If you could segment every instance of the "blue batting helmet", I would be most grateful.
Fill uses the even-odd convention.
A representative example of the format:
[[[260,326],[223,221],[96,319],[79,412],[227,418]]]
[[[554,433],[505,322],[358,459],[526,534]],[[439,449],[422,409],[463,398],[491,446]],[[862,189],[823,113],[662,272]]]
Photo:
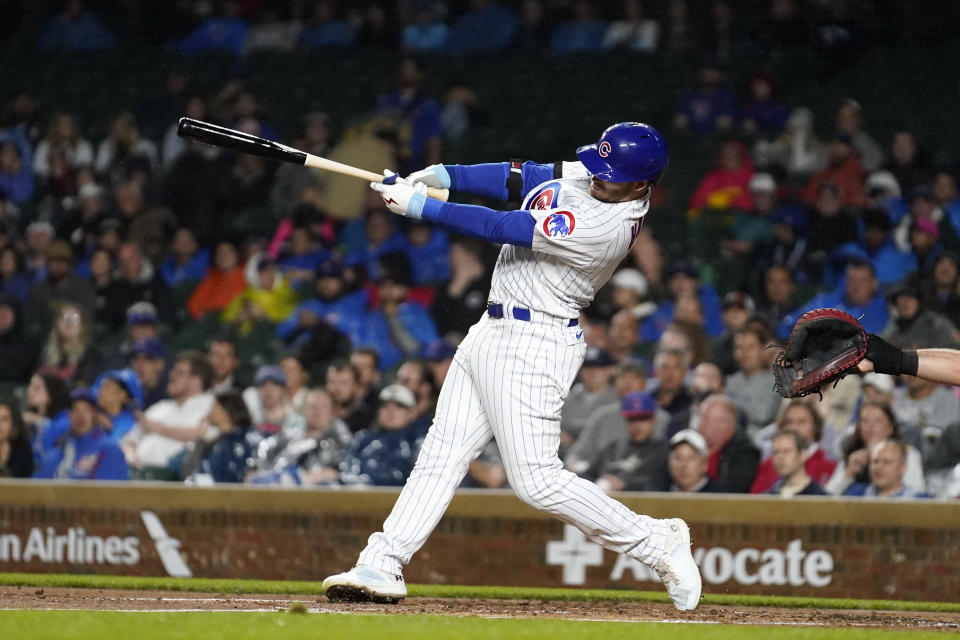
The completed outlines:
[[[643,180],[657,182],[668,162],[669,154],[667,146],[662,136],[652,127],[646,124],[637,122],[623,122],[611,126],[604,131],[598,143],[580,147],[577,151],[578,158],[593,175],[603,180],[613,182],[627,182]]]

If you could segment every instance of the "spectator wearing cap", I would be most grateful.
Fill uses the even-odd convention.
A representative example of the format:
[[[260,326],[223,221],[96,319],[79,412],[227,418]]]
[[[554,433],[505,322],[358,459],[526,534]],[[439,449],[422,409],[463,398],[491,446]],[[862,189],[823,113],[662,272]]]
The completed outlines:
[[[917,269],[917,259],[910,253],[899,249],[894,243],[890,234],[892,226],[887,212],[879,208],[867,208],[860,216],[863,231],[861,240],[844,244],[836,249],[832,256],[834,262],[841,262],[853,257],[869,261],[874,265],[879,283],[885,286],[901,280]]]
[[[303,417],[292,409],[287,400],[285,392],[287,381],[283,368],[277,365],[264,365],[257,369],[254,380],[254,385],[244,390],[243,396],[251,416],[253,428],[264,438],[281,432],[289,433],[303,425]]]
[[[754,171],[749,152],[738,140],[727,140],[721,143],[717,151],[714,166],[699,182],[689,200],[687,216],[692,220],[696,220],[702,215],[713,213],[731,213],[735,210],[748,212],[753,206],[752,196],[749,190],[749,183]]]
[[[878,170],[871,173],[867,176],[864,186],[865,201],[864,209],[877,208],[886,211],[892,222],[898,222],[909,209],[909,204],[903,196],[900,186],[893,174],[884,170]]]
[[[254,447],[258,439],[250,437],[251,419],[245,403],[240,393],[232,390],[216,394],[214,403],[206,419],[209,427],[194,443],[192,448],[185,450],[184,458],[180,466],[180,475],[188,485],[209,485],[225,483],[243,483],[252,463]]]
[[[109,321],[113,330],[119,330],[125,323],[127,310],[137,302],[148,302],[155,306],[158,322],[171,327],[173,321],[174,305],[168,288],[150,260],[143,256],[139,247],[135,242],[125,242],[120,245],[118,252],[118,272],[105,295],[105,308],[103,314]]]
[[[235,325],[242,335],[249,333],[258,322],[264,321],[272,323],[278,323],[288,318],[295,308],[297,300],[297,295],[288,282],[277,270],[276,263],[266,253],[259,253],[251,258],[245,267],[246,287],[241,294],[235,297],[219,316],[223,322]]]
[[[707,493],[715,491],[710,477],[708,473],[708,451],[706,442],[701,434],[695,429],[684,429],[674,434],[669,443],[668,470],[671,482],[669,490],[673,492],[696,493]]]
[[[219,334],[210,339],[207,349],[207,357],[213,371],[213,378],[210,391],[215,394],[231,390],[240,391],[244,388],[238,381],[236,375],[240,362],[236,338],[227,334]]]
[[[925,307],[916,288],[909,283],[903,283],[893,288],[887,297],[894,309],[893,321],[884,337],[890,341],[905,348],[912,345],[927,344],[939,347],[956,348],[960,347],[960,330],[944,315]]]
[[[85,480],[128,480],[130,476],[128,466],[120,447],[110,434],[99,425],[96,418],[99,408],[93,392],[86,387],[72,392],[69,415],[69,429],[59,445],[46,453],[39,468],[34,474],[34,478]]]
[[[412,275],[409,262],[404,254],[397,252],[386,256],[381,260],[380,273],[376,288],[378,302],[376,307],[367,311],[364,316],[346,328],[352,344],[373,347],[379,352],[383,369],[392,369],[405,357],[416,357],[424,346],[438,337],[432,317],[422,306],[406,300],[412,283]]]
[[[796,290],[796,284],[790,270],[783,266],[775,265],[767,268],[763,275],[763,295],[757,310],[757,316],[763,319],[769,327],[778,327],[786,315],[798,305],[798,301],[795,296]]]
[[[715,394],[708,397],[701,403],[698,429],[707,444],[708,452],[708,474],[716,491],[732,493],[745,493],[749,490],[760,461],[760,452],[743,432],[737,429],[738,411],[736,404],[727,396]]]
[[[121,368],[126,365],[124,360],[132,344],[140,340],[147,338],[159,339],[160,333],[158,325],[159,318],[156,307],[151,302],[142,301],[132,304],[126,311],[126,336],[118,348],[118,353],[108,359],[108,367]]]
[[[805,446],[801,451],[803,455],[803,465],[807,476],[821,486],[827,483],[834,473],[837,463],[820,444],[824,440],[825,422],[818,409],[805,399],[795,399],[790,402],[777,421],[754,434],[754,442],[764,457],[758,468],[749,493],[766,493],[776,482],[778,477],[785,476],[777,467],[773,458],[774,448],[773,442],[780,433],[788,431],[799,436],[804,440]]]
[[[144,338],[131,344],[127,352],[129,366],[135,372],[140,383],[143,394],[143,406],[148,407],[168,398],[165,353],[164,345],[157,338]]]
[[[926,491],[910,488],[904,481],[908,466],[908,446],[902,441],[895,438],[886,438],[876,443],[870,448],[869,483],[854,483],[842,495],[899,499],[927,498],[932,497]]]
[[[773,468],[779,477],[765,493],[772,494],[787,498],[799,495],[828,495],[823,487],[809,476],[805,467],[807,456],[806,450],[809,443],[804,437],[792,429],[783,429],[774,436],[772,444],[773,451],[771,459]]]
[[[756,309],[753,299],[743,291],[731,291],[724,296],[722,303],[725,331],[721,337],[712,341],[710,348],[712,362],[718,365],[724,375],[733,374],[737,369],[737,364],[733,358],[734,346],[734,336],[746,323],[748,318],[755,313]]]
[[[664,440],[653,436],[657,405],[653,396],[645,392],[635,392],[624,397],[621,404],[621,414],[626,422],[628,437],[612,444],[601,456],[599,477],[596,482],[605,492],[620,491],[663,491],[669,487],[669,477],[667,465],[668,443]]]
[[[375,423],[368,429],[356,434],[346,455],[340,466],[340,482],[345,485],[384,486],[402,486],[409,476],[426,432],[426,427],[416,419],[416,399],[411,391],[402,385],[394,384],[386,387],[379,394],[380,403]]]
[[[949,231],[949,235],[953,237],[953,230],[942,208],[938,205],[932,189],[928,184],[920,184],[910,192],[908,211],[899,220],[893,232],[894,241],[901,250],[910,251],[912,247],[911,236],[918,221],[922,220],[926,223],[920,228],[938,237],[944,235],[944,231]],[[931,264],[921,264],[920,268],[927,268]],[[938,233],[933,233],[933,227],[938,229]]]
[[[646,299],[649,291],[648,281],[640,270],[632,268],[624,268],[615,273],[610,282],[614,307],[620,310],[625,310],[638,320],[645,318],[656,310],[656,304]]]
[[[828,163],[827,167],[813,175],[802,192],[801,199],[813,207],[820,197],[821,187],[825,182],[836,185],[843,205],[850,207],[859,207],[866,203],[863,192],[864,178],[864,169],[854,148],[852,140],[849,134],[842,132],[836,132],[829,146]]]
[[[699,271],[692,261],[684,259],[672,263],[668,273],[668,286],[672,300],[663,301],[656,311],[644,320],[641,329],[641,341],[646,342],[656,342],[666,327],[673,320],[675,311],[674,301],[683,294],[693,294],[699,298],[704,316],[704,327],[709,337],[717,337],[723,334],[722,310],[719,297],[715,288],[711,285],[700,281]]]
[[[101,411],[98,415],[98,421],[110,434],[118,443],[136,424],[136,413],[142,409],[143,403],[142,387],[136,374],[131,368],[106,371],[99,376],[91,389],[96,396]]]
[[[70,303],[81,310],[85,318],[93,318],[95,309],[95,295],[91,284],[73,271],[73,253],[68,243],[62,240],[55,240],[50,243],[46,253],[46,276],[31,287],[24,309],[24,325],[30,333],[36,336],[45,335],[51,327],[50,321],[58,307],[65,303]]]
[[[280,365],[286,379],[284,394],[287,402],[293,411],[298,414],[303,415],[307,395],[310,390],[308,386],[310,375],[306,361],[297,354],[289,353],[280,358]]]
[[[803,283],[810,279],[807,248],[807,217],[803,211],[793,206],[782,206],[772,213],[771,218],[773,238],[770,243],[756,247],[749,261],[754,268],[748,272],[746,279],[749,291],[754,292],[760,289],[762,285],[758,276],[771,266],[780,266],[788,269],[798,283]]]
[[[626,422],[621,412],[621,400],[631,393],[647,391],[647,370],[639,361],[628,360],[617,365],[614,376],[614,389],[617,395],[618,401],[600,406],[588,416],[578,437],[568,449],[563,459],[566,468],[586,478],[592,479],[597,477],[600,461],[604,451],[609,450],[615,443],[626,440],[628,432]],[[655,437],[662,438],[671,417],[663,409],[657,408],[655,418],[654,431]]]
[[[160,266],[160,274],[164,281],[170,289],[183,285],[194,285],[204,278],[210,265],[210,253],[208,249],[199,246],[197,239],[193,231],[187,227],[181,227],[174,235],[169,254]]]
[[[575,441],[582,431],[589,416],[599,409],[619,403],[620,399],[612,385],[615,361],[606,350],[593,346],[588,346],[585,352],[584,360],[579,373],[579,381],[573,385],[561,410],[561,445],[564,449]]]
[[[432,376],[434,383],[438,389],[442,387],[443,383],[447,376],[456,353],[456,348],[449,341],[444,338],[439,338],[427,344],[424,350],[422,356],[428,367]]]
[[[462,340],[470,328],[485,311],[490,283],[490,272],[483,263],[484,245],[474,239],[463,237],[453,237],[450,242],[450,247],[447,257],[450,267],[450,278],[438,287],[431,309],[437,324],[437,329],[440,334],[456,341]]]
[[[199,319],[207,314],[221,311],[243,292],[246,285],[244,270],[236,246],[226,240],[217,243],[214,254],[214,263],[194,290],[187,302],[187,308],[193,320]]]
[[[781,398],[774,390],[774,376],[769,367],[769,361],[764,349],[771,341],[771,335],[753,324],[742,328],[734,334],[734,359],[737,364],[737,371],[726,378],[726,393],[736,404],[746,419],[747,434],[752,436],[756,432],[773,421],[780,407]]]
[[[168,389],[169,398],[148,407],[145,412],[137,414],[137,425],[121,441],[132,474],[135,479],[152,480],[174,480],[179,478],[179,460],[188,443],[193,442],[206,432],[205,419],[213,405],[214,398],[208,391],[212,378],[212,371],[206,357],[198,351],[185,351],[178,354],[169,375]]]
[[[328,260],[318,267],[315,274],[314,289],[315,297],[302,302],[290,316],[278,324],[276,334],[291,348],[302,348],[306,346],[319,357],[315,359],[327,359],[328,355],[320,352],[335,346],[327,343],[345,341],[341,333],[345,327],[357,322],[365,314],[368,303],[368,292],[363,289],[347,292],[342,264],[333,260]]]
[[[38,346],[32,338],[23,333],[19,320],[19,306],[16,300],[10,294],[2,293],[0,297],[0,362],[4,363],[0,371],[0,380],[21,383],[25,383],[29,380],[37,361],[38,353]]]
[[[862,108],[859,102],[851,98],[846,98],[839,105],[835,115],[834,124],[837,131],[850,137],[851,143],[866,171],[871,172],[879,169],[885,158],[881,147],[862,127]]]
[[[868,333],[882,333],[886,330],[890,317],[885,298],[881,290],[872,263],[852,258],[847,264],[845,270],[846,281],[842,290],[819,294],[793,312],[784,317],[776,331],[776,337],[785,340],[789,335],[797,319],[803,313],[809,310],[826,307],[840,309],[858,318]]]

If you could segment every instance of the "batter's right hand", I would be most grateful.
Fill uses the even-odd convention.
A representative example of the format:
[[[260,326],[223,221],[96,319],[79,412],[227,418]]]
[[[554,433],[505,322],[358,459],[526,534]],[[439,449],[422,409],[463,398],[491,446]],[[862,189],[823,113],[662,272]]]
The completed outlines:
[[[451,177],[443,164],[435,164],[413,173],[404,179],[412,185],[423,184],[427,186],[442,189],[449,189],[451,185]]]

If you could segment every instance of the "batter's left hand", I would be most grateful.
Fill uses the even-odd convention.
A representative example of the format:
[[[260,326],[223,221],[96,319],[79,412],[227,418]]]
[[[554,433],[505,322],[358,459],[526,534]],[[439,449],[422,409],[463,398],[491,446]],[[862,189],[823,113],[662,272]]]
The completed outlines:
[[[422,183],[412,186],[388,170],[383,173],[394,182],[393,184],[370,182],[371,188],[379,193],[390,211],[396,214],[420,220],[426,199],[426,185]]]

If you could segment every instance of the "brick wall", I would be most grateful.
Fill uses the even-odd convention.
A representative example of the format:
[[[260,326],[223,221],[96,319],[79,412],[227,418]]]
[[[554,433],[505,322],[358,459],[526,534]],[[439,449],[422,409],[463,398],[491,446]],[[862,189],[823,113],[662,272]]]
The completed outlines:
[[[350,567],[369,534],[379,528],[396,495],[393,491],[295,491],[254,488],[194,489],[156,485],[41,485],[8,481],[0,483],[0,571],[167,575],[185,564],[192,576],[314,580]],[[621,499],[636,511],[657,517],[678,516],[688,520],[708,593],[743,593],[922,600],[954,600],[960,591],[960,504],[934,502],[916,503],[814,499],[789,501],[763,497],[701,497],[628,494]],[[528,507],[507,493],[459,493],[433,535],[405,572],[410,583],[433,583],[659,589],[648,569],[586,541],[579,532]],[[165,549],[166,563],[157,550]]]

